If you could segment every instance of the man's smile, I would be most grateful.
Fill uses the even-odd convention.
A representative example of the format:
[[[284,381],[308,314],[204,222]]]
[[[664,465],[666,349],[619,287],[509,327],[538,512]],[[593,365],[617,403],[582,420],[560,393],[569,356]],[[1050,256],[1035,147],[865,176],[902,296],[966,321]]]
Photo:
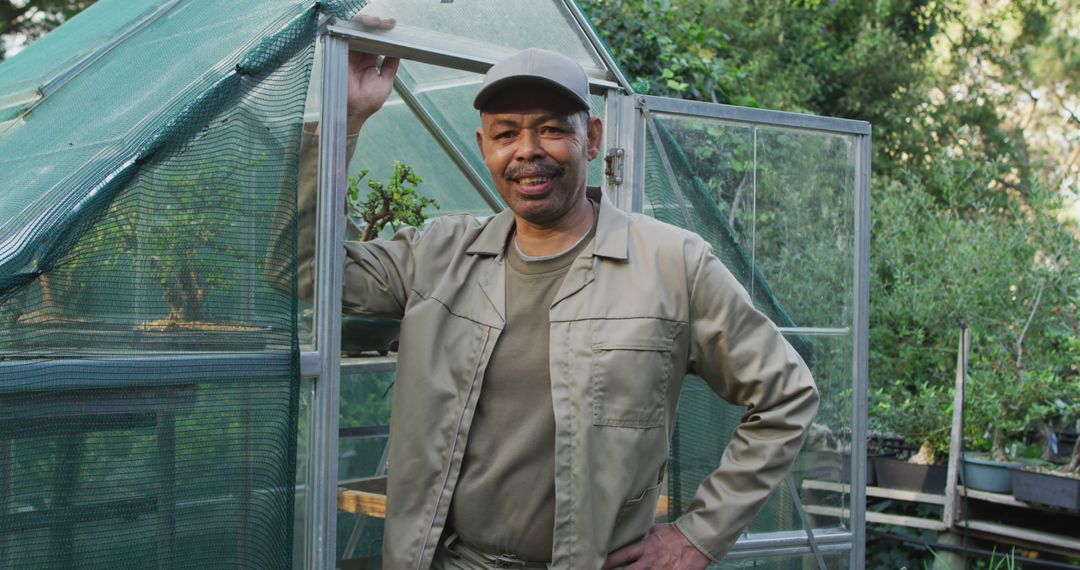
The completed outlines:
[[[540,198],[547,194],[552,188],[554,182],[566,169],[556,165],[545,165],[538,167],[521,167],[508,169],[503,177],[514,183],[515,190],[525,198]]]

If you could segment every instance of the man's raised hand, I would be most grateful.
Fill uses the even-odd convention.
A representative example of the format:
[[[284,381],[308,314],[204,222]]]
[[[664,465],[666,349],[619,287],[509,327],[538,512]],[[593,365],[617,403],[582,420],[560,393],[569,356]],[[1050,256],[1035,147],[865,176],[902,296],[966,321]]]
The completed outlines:
[[[347,128],[349,134],[356,134],[369,117],[380,109],[390,95],[399,64],[399,58],[386,57],[378,66],[378,55],[351,51],[349,55],[349,69],[347,103]],[[388,29],[394,26],[394,20],[380,20],[378,28]]]

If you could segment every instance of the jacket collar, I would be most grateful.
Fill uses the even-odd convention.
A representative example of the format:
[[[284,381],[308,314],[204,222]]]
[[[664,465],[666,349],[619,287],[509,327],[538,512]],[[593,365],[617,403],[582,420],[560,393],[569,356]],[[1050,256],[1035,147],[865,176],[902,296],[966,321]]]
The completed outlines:
[[[586,192],[588,197],[599,202],[600,206],[595,237],[595,245],[592,255],[625,261],[628,257],[628,218],[626,213],[616,208],[598,187],[589,187]],[[490,219],[467,250],[467,254],[476,255],[498,256],[502,254],[510,234],[515,225],[513,212],[506,208]]]

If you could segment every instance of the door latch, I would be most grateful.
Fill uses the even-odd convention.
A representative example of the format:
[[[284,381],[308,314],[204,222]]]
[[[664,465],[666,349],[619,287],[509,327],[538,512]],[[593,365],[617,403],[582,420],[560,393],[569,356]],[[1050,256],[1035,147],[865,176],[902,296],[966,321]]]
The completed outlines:
[[[609,187],[615,187],[621,185],[624,179],[624,162],[625,150],[622,148],[611,148],[605,156],[605,174]]]

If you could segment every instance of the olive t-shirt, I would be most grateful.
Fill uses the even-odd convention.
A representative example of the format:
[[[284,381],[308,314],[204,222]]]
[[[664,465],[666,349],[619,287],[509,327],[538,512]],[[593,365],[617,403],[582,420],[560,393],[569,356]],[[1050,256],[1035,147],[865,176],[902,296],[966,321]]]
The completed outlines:
[[[457,484],[451,504],[449,519],[451,527],[463,542],[483,551],[499,554],[513,554],[526,561],[546,562],[551,560],[555,502],[554,469],[555,428],[549,367],[549,309],[572,262],[593,238],[594,228],[571,249],[556,256],[527,261],[511,239],[506,248],[506,322],[497,342],[485,373]]]

